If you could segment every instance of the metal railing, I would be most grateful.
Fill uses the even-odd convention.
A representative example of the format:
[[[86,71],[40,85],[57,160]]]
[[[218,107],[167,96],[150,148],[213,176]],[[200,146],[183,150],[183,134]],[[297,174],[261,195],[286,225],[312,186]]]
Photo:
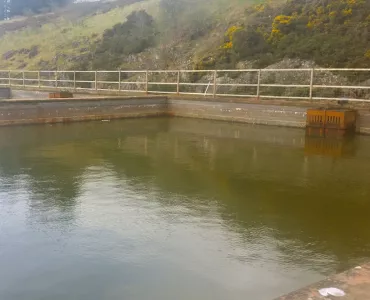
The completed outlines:
[[[341,100],[370,102],[370,69],[324,69],[256,69],[214,70],[154,70],[86,71],[50,71],[0,70],[0,86],[20,88],[48,88],[77,91],[82,90],[99,92],[103,91],[126,92],[137,92],[157,94],[193,95],[219,97],[245,97],[262,99],[266,98],[275,99],[330,100]]]

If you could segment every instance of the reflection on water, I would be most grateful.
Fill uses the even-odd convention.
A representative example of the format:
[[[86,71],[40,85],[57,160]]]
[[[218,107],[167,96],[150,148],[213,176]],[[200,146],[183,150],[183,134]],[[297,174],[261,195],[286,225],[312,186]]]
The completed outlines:
[[[152,119],[148,120],[127,120],[104,123],[97,122],[65,125],[0,128],[0,262],[1,266],[0,299],[140,299],[270,299],[368,259],[370,246],[369,188],[367,176],[370,170],[370,138],[361,136],[350,140],[315,140],[305,136],[305,131],[270,127],[256,127],[240,124],[181,119]]]
[[[305,155],[323,155],[335,158],[340,157],[351,157],[355,155],[356,151],[356,141],[354,136],[343,137],[337,138],[339,137],[328,137],[322,138],[324,137],[310,136],[306,135],[305,140]]]

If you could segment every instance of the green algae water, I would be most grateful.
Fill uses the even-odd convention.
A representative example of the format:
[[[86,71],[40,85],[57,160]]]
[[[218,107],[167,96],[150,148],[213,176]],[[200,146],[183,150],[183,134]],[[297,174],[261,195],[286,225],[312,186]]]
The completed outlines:
[[[164,119],[160,118],[56,125],[0,128],[0,299],[35,300],[115,300],[121,299],[188,300],[192,299],[211,300],[239,299],[268,300],[368,260],[370,253],[370,137],[359,136],[350,141],[306,138],[303,130],[185,119]]]

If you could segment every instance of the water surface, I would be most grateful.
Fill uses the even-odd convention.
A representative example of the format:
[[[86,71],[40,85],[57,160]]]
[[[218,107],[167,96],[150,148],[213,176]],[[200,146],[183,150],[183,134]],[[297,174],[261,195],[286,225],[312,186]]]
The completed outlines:
[[[338,140],[325,141],[313,138],[306,138],[301,130],[183,119],[140,119],[109,122],[95,122],[74,124],[0,128],[0,299],[34,300],[85,299],[181,300],[270,299],[368,260],[370,247],[370,184],[370,137],[360,136],[349,142]]]

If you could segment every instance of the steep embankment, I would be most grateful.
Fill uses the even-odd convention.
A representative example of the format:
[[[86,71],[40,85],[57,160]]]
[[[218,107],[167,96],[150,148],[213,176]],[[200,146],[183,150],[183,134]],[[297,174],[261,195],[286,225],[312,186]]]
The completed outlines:
[[[328,67],[370,67],[370,1],[365,0],[196,0],[116,0],[118,1],[74,4],[47,14],[0,22],[0,69],[11,69],[144,69],[189,68],[203,69],[245,67],[265,67],[272,65],[287,67],[311,66],[318,65]]]
[[[281,4],[277,5],[276,1],[270,1],[250,7],[246,11],[245,18],[228,29],[222,47],[216,51],[202,58],[198,64],[198,68],[212,68],[221,66],[234,67],[236,63],[245,60],[255,67],[265,67],[287,58],[305,60],[324,67],[352,67],[361,68],[370,67],[370,1],[366,0],[288,0]]]
[[[243,15],[245,8],[256,1],[226,0],[116,0],[118,1],[74,4],[52,13],[7,21],[0,23],[0,68],[4,69],[54,69],[89,68],[94,67],[114,69],[123,68],[165,68],[171,66],[192,67],[194,54],[210,47],[218,47],[226,28]],[[122,32],[129,27],[140,28],[142,19],[132,21],[135,25],[121,26],[126,22],[128,15],[143,9],[152,19],[152,41],[144,46],[131,49],[126,49],[119,55],[117,50],[110,64],[103,63],[103,53],[116,45],[132,44],[147,38],[148,31],[135,29],[128,44],[127,39],[130,32],[125,36]],[[122,26],[118,38],[109,41],[111,47],[107,48],[108,39],[104,39],[104,34],[107,30],[112,29],[105,37],[116,34],[115,29]]]

